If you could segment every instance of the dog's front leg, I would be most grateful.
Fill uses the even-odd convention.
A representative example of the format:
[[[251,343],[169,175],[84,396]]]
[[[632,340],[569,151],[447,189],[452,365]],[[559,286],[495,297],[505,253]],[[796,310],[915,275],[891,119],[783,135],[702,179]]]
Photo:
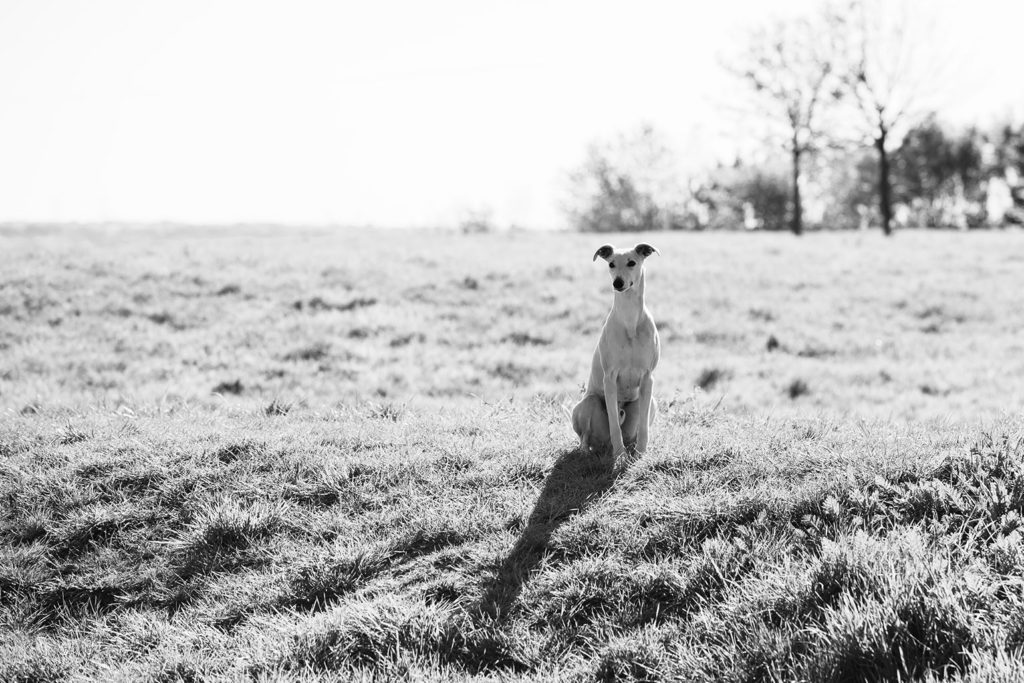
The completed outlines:
[[[639,454],[645,452],[647,448],[649,437],[650,416],[653,391],[653,381],[652,374],[649,372],[644,375],[640,385],[639,400],[640,404],[639,411],[639,422],[637,435],[636,450]]]
[[[610,442],[613,456],[619,456],[625,452],[625,448],[619,418],[619,408],[617,394],[617,371],[606,371],[604,376],[603,385],[606,410],[608,414]]]

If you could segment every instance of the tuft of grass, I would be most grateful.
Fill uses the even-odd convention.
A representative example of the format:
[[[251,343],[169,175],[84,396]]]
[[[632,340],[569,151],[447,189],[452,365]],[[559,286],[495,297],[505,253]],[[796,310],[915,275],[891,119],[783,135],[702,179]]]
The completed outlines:
[[[0,537],[5,538],[14,545],[28,545],[46,536],[50,520],[46,514],[36,510],[32,510],[20,517],[7,522],[0,529]]]
[[[369,416],[374,419],[388,420],[394,422],[399,421],[406,412],[406,405],[393,402],[387,402],[369,406]]]
[[[517,346],[545,346],[553,343],[550,339],[534,336],[528,333],[516,332],[507,335],[501,339],[501,343],[511,343]]]
[[[806,395],[810,394],[810,388],[807,382],[803,379],[797,378],[792,381],[786,386],[785,393],[793,400]]]
[[[666,662],[667,654],[664,648],[636,637],[619,640],[604,648],[597,654],[592,673],[593,680],[608,683],[623,681],[632,681],[638,683],[655,683],[665,680],[668,667]]]
[[[295,640],[290,650],[279,664],[284,669],[311,669],[315,671],[370,672],[377,675],[392,676],[405,669],[398,662],[405,654],[434,660],[442,665],[475,674],[509,672],[526,669],[531,664],[529,654],[522,652],[506,634],[493,626],[475,624],[468,616],[449,606],[410,601],[406,602],[387,598],[354,604],[323,619],[316,630]]]
[[[765,322],[772,322],[776,320],[776,316],[774,312],[767,308],[753,307],[748,309],[748,316],[753,320]]]
[[[603,560],[583,560],[568,566],[545,585],[540,587],[538,596],[534,598],[542,604],[540,623],[561,629],[576,628],[598,622],[604,622],[612,613],[625,624],[643,624],[653,620],[668,618],[695,606],[704,598],[698,577],[692,585],[683,574],[670,568],[654,566],[627,567],[620,563]]]
[[[333,466],[327,466],[300,473],[296,472],[289,478],[283,490],[283,496],[300,504],[318,508],[327,508],[339,503],[343,497],[353,495],[353,488],[350,478],[350,474],[346,469]]]
[[[262,456],[267,452],[267,447],[265,443],[244,440],[244,441],[229,444],[218,449],[214,453],[214,457],[220,462],[226,464],[232,463],[239,460],[252,460]]]
[[[491,373],[495,376],[510,382],[515,385],[524,385],[528,383],[530,377],[533,373],[532,369],[528,367],[512,361],[505,361],[498,364],[491,369]]]
[[[239,395],[243,393],[244,387],[239,379],[234,380],[229,382],[225,381],[218,384],[212,389],[212,393],[219,394],[226,394]]]
[[[277,398],[275,398],[264,408],[264,414],[268,416],[283,416],[288,414],[292,407],[292,403],[284,402]]]
[[[702,370],[697,379],[695,384],[702,390],[709,390],[721,382],[729,379],[733,375],[730,370],[717,367],[710,367]]]
[[[921,393],[927,396],[936,396],[940,397],[949,395],[951,393],[951,389],[947,388],[941,388],[929,383],[921,384],[919,388]]]
[[[74,670],[73,662],[61,660],[45,652],[31,651],[27,647],[19,652],[13,646],[9,655],[0,660],[0,679],[14,683],[59,683],[72,677]]]
[[[828,358],[837,355],[837,350],[817,345],[808,345],[796,352],[798,357],[807,358]]]
[[[391,567],[396,555],[394,549],[385,546],[362,550],[335,558],[320,558],[314,563],[301,566],[291,580],[286,594],[280,598],[281,605],[315,611],[324,609],[332,602],[364,586],[372,579]]]
[[[305,301],[301,300],[295,301],[292,306],[295,310],[301,311],[305,310],[314,311],[331,311],[346,312],[361,308],[377,305],[377,298],[362,297],[354,299],[344,303],[336,303],[330,302],[318,296]]]
[[[216,296],[222,296],[233,295],[241,293],[241,287],[237,284],[231,283],[224,286],[217,290]]]
[[[109,542],[126,530],[140,526],[143,522],[139,515],[131,511],[127,512],[105,506],[91,506],[71,514],[49,537],[50,546],[59,554],[77,555]]]
[[[916,678],[927,672],[962,668],[966,663],[966,653],[978,645],[971,617],[981,606],[979,599],[956,587],[957,579],[948,575],[950,567],[947,563],[925,562],[913,556],[903,558],[902,562],[894,563],[888,549],[880,554],[873,540],[860,536],[854,538],[854,544],[837,552],[854,552],[852,557],[833,558],[831,562],[837,569],[845,566],[856,571],[835,595],[830,604],[821,605],[817,624],[810,631],[817,659],[807,662],[809,675],[819,680],[846,678],[885,680]],[[927,552],[922,539],[912,533],[894,540],[912,552]]]
[[[302,361],[316,361],[323,360],[329,357],[331,349],[330,345],[324,342],[318,342],[311,345],[305,346],[289,351],[282,356],[282,360],[291,362]]]
[[[91,435],[90,434],[76,428],[70,424],[67,424],[59,438],[59,443],[63,445],[72,445],[89,439]]]
[[[400,348],[408,345],[414,342],[423,343],[426,341],[426,336],[422,333],[409,333],[407,334],[399,335],[392,338],[389,342],[389,346],[392,348]]]
[[[187,326],[171,313],[167,311],[161,311],[144,316],[150,321],[158,325],[165,325],[176,330],[183,330]]]
[[[193,515],[192,521],[178,536],[169,541],[175,574],[186,579],[197,575],[225,571],[234,571],[262,560],[251,551],[258,549],[262,541],[288,528],[289,507],[284,501],[243,503],[231,498],[220,497],[203,504]]]

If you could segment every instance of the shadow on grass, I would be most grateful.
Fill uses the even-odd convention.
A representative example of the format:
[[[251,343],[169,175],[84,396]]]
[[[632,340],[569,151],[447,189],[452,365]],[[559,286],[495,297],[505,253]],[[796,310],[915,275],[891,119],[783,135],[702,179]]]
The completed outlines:
[[[546,480],[524,529],[516,544],[484,585],[479,611],[496,619],[504,619],[546,551],[553,532],[562,524],[573,516],[583,511],[609,489],[634,460],[634,456],[626,456],[617,463],[610,455],[594,455],[575,449],[560,454]]]

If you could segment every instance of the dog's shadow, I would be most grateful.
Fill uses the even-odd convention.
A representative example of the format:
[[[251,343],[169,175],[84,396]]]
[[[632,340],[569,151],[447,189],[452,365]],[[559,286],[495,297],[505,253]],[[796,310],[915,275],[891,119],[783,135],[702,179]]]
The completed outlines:
[[[485,581],[479,608],[479,612],[500,620],[508,617],[510,609],[546,551],[552,535],[557,528],[573,516],[582,512],[608,490],[634,460],[636,456],[623,456],[616,461],[610,454],[599,455],[582,452],[578,448],[562,453],[557,459],[551,472],[546,479],[527,523],[515,545],[491,576]]]

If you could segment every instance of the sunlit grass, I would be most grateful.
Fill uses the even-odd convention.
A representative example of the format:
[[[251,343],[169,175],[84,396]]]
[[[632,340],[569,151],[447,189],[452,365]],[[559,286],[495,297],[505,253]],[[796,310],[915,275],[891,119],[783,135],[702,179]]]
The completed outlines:
[[[259,233],[242,236],[182,232],[4,236],[0,292],[0,680],[45,680],[73,677],[130,680],[393,678],[462,680],[468,676],[531,680],[841,680],[913,678],[1015,679],[1024,642],[1024,433],[1015,234],[862,236],[648,235],[665,256],[650,260],[650,300],[665,343],[655,389],[663,407],[649,453],[620,460],[578,454],[565,412],[578,395],[608,300],[606,274],[590,270],[591,237],[571,235],[506,235]]]

